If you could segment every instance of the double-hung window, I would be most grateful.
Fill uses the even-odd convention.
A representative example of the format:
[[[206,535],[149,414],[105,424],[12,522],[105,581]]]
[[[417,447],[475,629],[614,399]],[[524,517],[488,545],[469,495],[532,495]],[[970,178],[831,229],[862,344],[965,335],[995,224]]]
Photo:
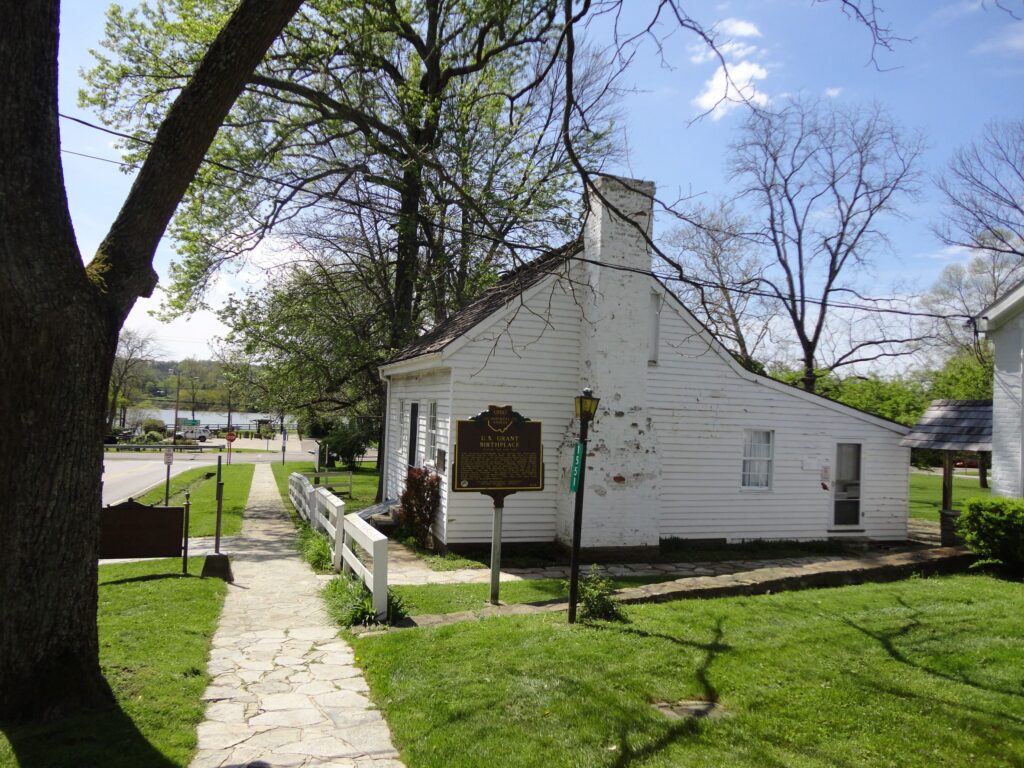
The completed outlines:
[[[744,447],[742,464],[741,487],[752,489],[767,489],[771,487],[772,483],[774,440],[774,432],[769,430],[744,430]]]
[[[431,401],[428,406],[427,429],[427,440],[425,462],[431,465],[435,465],[436,459],[437,437],[438,426],[437,401]]]

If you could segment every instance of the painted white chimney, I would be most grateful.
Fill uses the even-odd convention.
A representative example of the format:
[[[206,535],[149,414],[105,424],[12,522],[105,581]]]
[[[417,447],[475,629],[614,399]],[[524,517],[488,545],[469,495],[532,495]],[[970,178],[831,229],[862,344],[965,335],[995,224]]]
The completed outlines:
[[[661,473],[656,438],[646,402],[648,368],[650,364],[653,314],[650,252],[645,237],[651,234],[655,186],[652,182],[606,177],[597,182],[598,195],[592,195],[584,233],[584,263],[576,273],[582,284],[576,292],[584,308],[581,335],[581,388],[590,386],[602,402],[591,428],[587,466],[582,544],[583,548],[656,546],[659,541],[658,493]],[[571,532],[571,516],[566,522]]]

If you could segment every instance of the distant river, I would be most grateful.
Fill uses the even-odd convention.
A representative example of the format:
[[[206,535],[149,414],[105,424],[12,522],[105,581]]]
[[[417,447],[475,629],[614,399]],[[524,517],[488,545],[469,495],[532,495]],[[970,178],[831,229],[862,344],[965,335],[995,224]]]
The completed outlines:
[[[270,419],[275,425],[279,416],[262,413],[231,411],[231,425],[240,429],[257,429],[256,421]],[[195,410],[195,418],[204,426],[214,426],[225,427],[228,422],[228,412],[218,412]],[[174,408],[169,409],[146,409],[146,413],[152,413],[166,424],[174,424]],[[192,414],[191,408],[179,407],[178,412],[178,417],[192,419]],[[286,415],[286,422],[290,427],[294,427],[295,420],[294,416]]]

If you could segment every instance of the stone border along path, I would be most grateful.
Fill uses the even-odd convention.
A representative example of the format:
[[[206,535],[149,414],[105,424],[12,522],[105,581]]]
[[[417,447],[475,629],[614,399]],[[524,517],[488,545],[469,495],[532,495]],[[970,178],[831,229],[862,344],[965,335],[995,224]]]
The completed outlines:
[[[619,590],[615,594],[620,602],[628,604],[686,599],[765,594],[790,590],[898,580],[914,573],[929,574],[962,571],[976,559],[973,554],[960,547],[926,549],[842,559],[820,559],[796,565],[776,565],[714,576],[695,576]],[[544,603],[489,606],[481,609],[447,614],[424,615],[407,618],[388,630],[439,626],[487,617],[535,614],[567,610],[566,601],[551,601]],[[368,628],[363,634],[383,633],[377,628]]]
[[[354,654],[327,615],[318,593],[320,581],[294,550],[295,531],[282,502],[269,464],[256,466],[243,523],[243,532],[230,551],[235,582],[229,588],[216,634],[213,639],[208,670],[212,679],[203,697],[208,703],[204,722],[198,727],[198,748],[190,768],[278,768],[403,768],[383,717],[367,698],[368,686],[354,663]]]

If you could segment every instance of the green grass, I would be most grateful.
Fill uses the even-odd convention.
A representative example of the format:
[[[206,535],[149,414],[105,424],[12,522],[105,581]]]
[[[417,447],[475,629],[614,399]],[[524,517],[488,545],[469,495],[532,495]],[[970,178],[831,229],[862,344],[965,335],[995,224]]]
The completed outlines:
[[[190,520],[189,527],[191,536],[211,536],[215,535],[216,515],[216,469],[204,466],[188,470],[172,478],[170,488],[171,493],[170,502],[172,506],[184,504],[185,489],[191,492]],[[222,479],[224,486],[222,513],[222,535],[228,536],[240,534],[243,513],[248,497],[255,466],[251,464],[233,464],[222,466]],[[146,504],[164,504],[164,484],[160,483],[137,500]],[[206,479],[205,475],[213,473],[213,477]]]
[[[353,639],[357,656],[408,768],[614,766],[731,768],[899,766],[905,768],[970,765],[975,768],[1024,764],[1024,612],[1010,608],[1024,602],[1024,585],[973,575],[742,598],[684,601],[627,607],[628,622],[567,626],[564,614],[495,618]],[[728,714],[714,721],[669,720],[651,706],[653,701],[713,700]]]
[[[45,766],[49,768],[136,768],[143,766],[158,768],[187,765],[196,743],[196,728],[205,711],[201,696],[207,684],[206,667],[210,644],[227,586],[219,579],[200,579],[201,558],[190,560],[190,577],[181,576],[179,559],[101,566],[99,570],[99,598],[98,617],[101,667],[118,701],[116,707],[43,725],[16,725],[0,730],[0,766]]]
[[[391,591],[401,597],[409,615],[439,614],[481,609],[489,605],[490,583],[473,584],[392,586]],[[509,604],[540,602],[567,598],[568,593],[563,579],[535,579],[501,583],[499,593],[501,602]],[[666,574],[661,576],[608,578],[615,590],[674,578]]]
[[[912,472],[910,476],[909,517],[938,522],[942,498],[942,476]],[[954,508],[960,509],[964,500],[973,497],[990,495],[990,489],[979,487],[977,478],[962,478],[954,475],[953,484],[953,502]]]

